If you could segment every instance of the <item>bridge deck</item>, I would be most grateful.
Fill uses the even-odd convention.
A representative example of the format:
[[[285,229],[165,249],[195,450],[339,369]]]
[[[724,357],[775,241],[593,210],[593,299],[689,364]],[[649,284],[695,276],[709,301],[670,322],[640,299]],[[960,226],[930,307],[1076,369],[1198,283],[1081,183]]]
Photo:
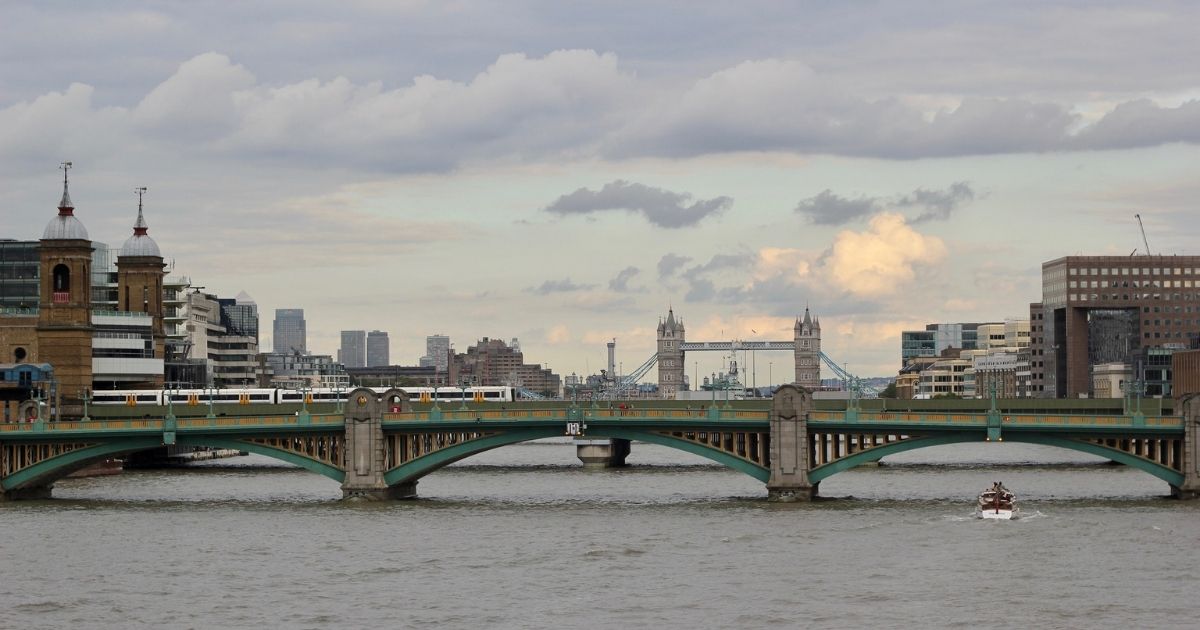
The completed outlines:
[[[383,414],[384,429],[453,427],[471,423],[485,423],[492,426],[539,426],[577,419],[586,422],[611,425],[747,429],[768,429],[768,412],[757,410],[709,409],[657,409],[635,410],[580,408],[420,411]],[[857,430],[908,432],[982,429],[988,427],[988,413],[928,413],[849,410],[845,411],[812,411],[809,422],[811,429],[853,432]],[[1179,417],[1076,414],[1004,414],[998,424],[1006,430],[1049,430],[1059,432],[1117,432],[1171,434],[1184,432],[1184,420]],[[344,416],[338,414],[197,417],[175,419],[175,429],[181,433],[217,433],[255,431],[297,432],[338,429],[344,425]],[[131,418],[80,421],[0,423],[0,437],[7,439],[29,439],[59,436],[145,434],[163,431],[167,422],[162,418]]]

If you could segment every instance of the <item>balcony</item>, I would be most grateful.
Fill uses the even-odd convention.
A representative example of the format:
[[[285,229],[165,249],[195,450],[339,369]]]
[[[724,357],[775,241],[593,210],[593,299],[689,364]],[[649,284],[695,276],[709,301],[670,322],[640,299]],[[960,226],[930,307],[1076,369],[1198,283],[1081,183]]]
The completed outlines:
[[[92,324],[98,326],[121,326],[150,327],[153,323],[150,314],[139,312],[92,310]]]
[[[118,380],[122,377],[136,376],[141,377],[163,376],[164,367],[162,358],[93,357],[92,361],[93,377],[97,380]]]
[[[69,304],[70,300],[70,293],[65,291],[56,291],[52,293],[52,302],[55,304]]]

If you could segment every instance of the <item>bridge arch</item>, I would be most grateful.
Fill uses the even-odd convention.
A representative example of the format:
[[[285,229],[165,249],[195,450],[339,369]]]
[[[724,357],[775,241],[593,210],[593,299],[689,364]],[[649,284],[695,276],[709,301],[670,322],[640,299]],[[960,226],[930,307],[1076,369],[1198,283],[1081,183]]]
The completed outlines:
[[[383,477],[388,486],[415,481],[426,475],[453,463],[474,455],[504,446],[538,439],[563,436],[562,430],[558,427],[541,427],[508,431],[456,444],[405,463],[390,470]],[[719,464],[748,475],[765,483],[770,475],[770,471],[724,452],[693,442],[653,432],[633,429],[604,428],[590,430],[587,437],[625,439],[651,443],[673,448],[704,457]]]
[[[108,459],[137,452],[163,447],[161,436],[124,439],[85,447],[47,458],[20,470],[3,479],[2,489],[8,491],[50,485],[72,473]],[[267,445],[246,441],[213,437],[195,438],[181,437],[176,444],[185,447],[202,447],[237,450],[255,453],[283,461],[324,476],[340,483],[344,480],[344,471],[322,462]]]
[[[1150,474],[1174,487],[1180,486],[1184,480],[1183,474],[1170,468],[1116,449],[1096,444],[1050,435],[1031,433],[1008,433],[1005,437],[1006,441],[1054,446],[1104,457]],[[833,475],[866,463],[877,461],[889,455],[935,446],[979,441],[979,434],[955,433],[908,439],[868,449],[815,468],[808,473],[812,483],[817,483]]]

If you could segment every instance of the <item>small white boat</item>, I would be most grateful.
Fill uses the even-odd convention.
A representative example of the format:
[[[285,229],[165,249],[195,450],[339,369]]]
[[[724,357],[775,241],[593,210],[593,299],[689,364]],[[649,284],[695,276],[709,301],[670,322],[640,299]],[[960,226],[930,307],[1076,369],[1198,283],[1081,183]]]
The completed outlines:
[[[1015,503],[1015,495],[1003,486],[1002,482],[995,482],[993,486],[983,491],[978,497],[977,504],[976,516],[983,519],[1004,520],[1011,520],[1019,517],[1019,509]]]

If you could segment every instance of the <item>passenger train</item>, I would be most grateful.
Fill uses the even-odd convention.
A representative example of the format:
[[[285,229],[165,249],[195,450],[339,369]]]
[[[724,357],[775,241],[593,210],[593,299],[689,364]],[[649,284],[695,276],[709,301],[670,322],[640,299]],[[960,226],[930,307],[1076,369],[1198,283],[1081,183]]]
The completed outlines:
[[[158,390],[103,390],[94,392],[91,399],[92,405],[163,406],[168,404],[198,406],[211,404],[215,406],[236,405],[294,403],[329,403],[344,402],[352,389],[315,388],[308,390],[284,389],[180,389]],[[508,386],[478,386],[463,388],[400,387],[409,395],[411,402],[461,402],[465,399],[474,402],[511,402],[517,399],[516,389]],[[372,387],[379,395],[392,388]]]

